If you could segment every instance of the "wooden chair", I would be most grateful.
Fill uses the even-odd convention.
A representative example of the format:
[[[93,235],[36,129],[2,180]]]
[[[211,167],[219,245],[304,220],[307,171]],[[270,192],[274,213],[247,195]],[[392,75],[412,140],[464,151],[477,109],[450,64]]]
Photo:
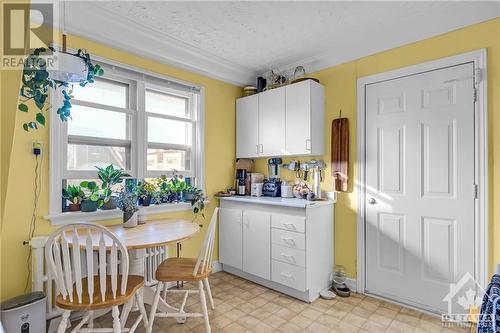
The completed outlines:
[[[63,310],[62,319],[58,329],[58,333],[64,333],[68,325],[69,317],[72,311],[81,311],[85,313],[82,320],[75,326],[71,332],[111,332],[115,333],[128,332],[133,333],[142,319],[147,328],[147,317],[139,290],[144,284],[144,277],[129,275],[129,258],[127,250],[114,233],[102,226],[90,224],[70,224],[59,229],[50,235],[45,246],[45,255],[50,275],[54,278],[58,294],[56,298],[56,305]],[[119,317],[119,306],[125,304],[128,310],[133,305],[134,299],[141,313],[131,328],[125,328]],[[113,328],[94,328],[93,322],[94,310],[112,309]],[[93,247],[93,238],[99,240],[99,247]],[[107,248],[109,252],[109,261],[107,264]],[[80,237],[86,240],[80,245]],[[87,328],[81,328],[86,324]]]
[[[156,280],[158,281],[149,319],[149,325],[147,333],[151,333],[155,317],[174,317],[183,319],[189,317],[203,317],[205,322],[205,331],[208,333],[211,331],[209,322],[208,313],[204,289],[206,289],[212,310],[214,307],[214,302],[212,297],[208,278],[212,270],[212,259],[216,227],[219,208],[215,208],[210,224],[207,231],[199,254],[197,259],[187,258],[170,258],[162,262],[158,267],[156,271]],[[165,302],[167,292],[177,292],[184,293],[184,297],[178,312],[157,312],[158,303],[160,302],[160,294],[163,289],[164,293],[162,302]],[[199,294],[202,311],[201,313],[185,313],[184,308],[188,297],[190,293],[197,293]],[[197,282],[198,289],[194,290],[167,290],[166,282],[175,282],[182,281]]]

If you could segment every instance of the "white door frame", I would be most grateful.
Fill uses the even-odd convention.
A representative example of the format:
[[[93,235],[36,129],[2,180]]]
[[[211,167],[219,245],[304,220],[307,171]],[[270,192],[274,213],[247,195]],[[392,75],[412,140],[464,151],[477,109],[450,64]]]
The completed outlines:
[[[487,126],[488,122],[487,115],[487,82],[486,78],[487,54],[486,49],[478,50],[390,71],[360,78],[357,81],[357,130],[358,154],[357,158],[359,166],[355,181],[358,198],[357,221],[357,292],[365,294],[365,218],[366,200],[365,196],[366,172],[365,150],[366,146],[365,138],[366,126],[365,101],[365,86],[374,83],[457,65],[468,63],[474,63],[474,71],[476,95],[476,101],[474,109],[475,117],[475,184],[477,184],[477,199],[475,203],[475,279],[484,289],[487,284],[488,270],[488,155]]]

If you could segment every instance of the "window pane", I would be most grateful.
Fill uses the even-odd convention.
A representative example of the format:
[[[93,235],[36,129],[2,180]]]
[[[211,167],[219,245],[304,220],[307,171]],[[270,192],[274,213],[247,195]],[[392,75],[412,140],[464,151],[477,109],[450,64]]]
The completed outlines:
[[[112,163],[116,167],[122,168],[130,171],[130,149],[123,147],[98,146],[79,144],[68,144],[67,149],[67,170],[95,170],[95,166],[105,167]]]
[[[123,108],[128,108],[128,85],[121,83],[99,79],[94,82],[83,87],[76,84],[73,85],[73,95],[75,99],[112,106]]]
[[[192,124],[190,123],[154,117],[148,117],[148,141],[151,142],[165,143],[187,145],[191,146],[192,138]]]
[[[190,170],[190,154],[187,152],[182,150],[164,149],[147,149],[147,170],[152,171],[165,171],[174,170],[183,171]]]
[[[68,135],[78,135],[116,139],[127,139],[127,114],[118,112],[109,111],[81,106],[77,105],[73,105],[71,109],[72,119],[68,121]]]
[[[156,92],[147,90],[145,95],[146,105],[146,111],[166,115],[180,117],[185,118],[189,118],[189,115],[187,111],[187,105],[188,99],[180,97]]]

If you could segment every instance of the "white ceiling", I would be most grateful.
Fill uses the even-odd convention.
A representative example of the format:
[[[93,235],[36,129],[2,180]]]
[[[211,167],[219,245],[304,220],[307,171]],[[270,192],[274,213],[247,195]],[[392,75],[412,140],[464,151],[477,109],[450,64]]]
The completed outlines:
[[[354,1],[346,2],[215,2],[125,1],[67,2],[65,22],[68,32],[76,34],[121,48],[140,55],[240,85],[254,82],[257,75],[274,68],[285,69],[301,64],[310,72],[443,33],[500,16],[500,2],[459,1],[365,2]]]

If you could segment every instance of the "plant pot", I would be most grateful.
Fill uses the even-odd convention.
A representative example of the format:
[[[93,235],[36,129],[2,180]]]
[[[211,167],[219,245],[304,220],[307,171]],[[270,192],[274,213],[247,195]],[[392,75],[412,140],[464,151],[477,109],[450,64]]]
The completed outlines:
[[[137,220],[138,224],[145,224],[147,220],[147,215],[138,213]]]
[[[138,225],[137,212],[132,213],[126,212],[124,212],[123,215],[123,223],[124,227],[129,228],[135,227]]]
[[[99,202],[90,200],[86,199],[88,200],[83,200],[81,203],[81,211],[84,212],[93,212],[97,211],[98,205],[98,203]]]
[[[71,203],[69,205],[69,210],[73,212],[78,211],[82,210],[81,209],[81,204],[77,204]]]
[[[104,210],[109,210],[116,209],[117,207],[117,197],[115,196],[111,196],[109,199],[109,201],[105,203],[102,204],[104,205],[100,208]]]
[[[192,201],[194,198],[194,193],[190,192],[183,192],[183,201],[188,202]]]
[[[139,200],[141,205],[144,206],[150,206],[152,198],[149,194],[148,196],[144,197],[145,198],[140,197]]]

